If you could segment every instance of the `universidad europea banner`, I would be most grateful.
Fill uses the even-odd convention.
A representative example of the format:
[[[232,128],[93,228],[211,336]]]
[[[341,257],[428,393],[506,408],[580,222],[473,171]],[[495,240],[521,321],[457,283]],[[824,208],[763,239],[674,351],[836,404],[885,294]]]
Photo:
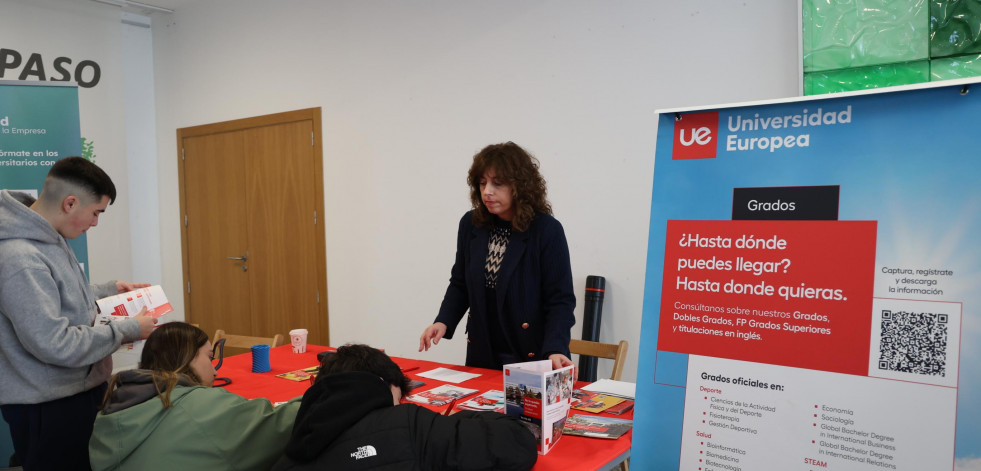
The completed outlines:
[[[842,470],[981,470],[981,271],[981,159],[977,158],[977,124],[981,111],[981,87],[964,81],[899,89],[703,109],[671,110],[659,113],[631,466],[641,469],[728,470],[827,469]]]

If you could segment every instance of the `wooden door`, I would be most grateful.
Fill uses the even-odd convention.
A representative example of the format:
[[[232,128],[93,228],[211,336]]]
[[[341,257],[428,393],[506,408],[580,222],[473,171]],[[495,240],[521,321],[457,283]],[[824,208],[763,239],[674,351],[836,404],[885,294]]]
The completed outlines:
[[[184,154],[190,157],[183,160],[183,198],[187,203],[184,209],[185,297],[185,316],[189,322],[197,323],[210,337],[218,327],[231,333],[252,332],[250,282],[247,271],[242,270],[243,263],[225,258],[244,254],[249,250],[248,236],[241,223],[247,219],[248,208],[245,202],[245,165],[227,164],[243,157],[245,144],[239,133],[219,133],[210,135],[188,137],[183,140]]]
[[[246,150],[249,172],[246,192],[249,205],[248,230],[250,241],[250,266],[254,332],[288,333],[290,329],[311,325],[321,333],[317,314],[318,292],[317,268],[324,265],[318,261],[316,246],[323,246],[323,233],[317,220],[316,202],[310,197],[321,186],[316,180],[315,159],[311,141],[312,123],[307,120],[246,130]],[[314,335],[313,329],[307,328],[310,332],[309,342],[327,346],[325,337]]]
[[[329,345],[327,310],[323,217],[322,158],[320,141],[320,108],[181,129],[177,137],[183,150],[181,162],[182,210],[187,217],[183,232],[185,278],[188,290],[185,294],[185,314],[188,321],[198,323],[209,335],[220,327],[230,333],[259,336],[286,335],[290,329],[302,327],[309,329],[311,343]]]

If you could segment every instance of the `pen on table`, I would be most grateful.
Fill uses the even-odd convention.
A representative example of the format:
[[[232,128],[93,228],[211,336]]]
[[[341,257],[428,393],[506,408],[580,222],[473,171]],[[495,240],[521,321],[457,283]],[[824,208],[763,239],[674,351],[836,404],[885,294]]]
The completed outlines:
[[[417,370],[420,368],[417,366],[413,366],[415,367],[405,368],[401,369],[402,372],[405,373]]]
[[[443,411],[442,415],[446,415],[446,416],[450,415],[450,414],[454,407],[458,399],[454,398],[449,404],[447,408]]]

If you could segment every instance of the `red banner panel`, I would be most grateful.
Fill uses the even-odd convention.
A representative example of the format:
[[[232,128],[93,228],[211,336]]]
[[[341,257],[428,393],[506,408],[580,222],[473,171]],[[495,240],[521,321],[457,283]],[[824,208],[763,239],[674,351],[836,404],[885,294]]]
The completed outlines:
[[[658,344],[660,350],[860,375],[866,375],[868,370],[876,233],[876,221],[695,221],[669,220],[668,224]]]

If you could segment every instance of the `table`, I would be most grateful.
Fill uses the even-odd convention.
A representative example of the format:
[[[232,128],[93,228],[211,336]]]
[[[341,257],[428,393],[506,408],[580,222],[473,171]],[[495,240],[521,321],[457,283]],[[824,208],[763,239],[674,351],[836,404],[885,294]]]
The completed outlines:
[[[224,389],[247,398],[266,398],[274,402],[281,402],[302,395],[311,384],[307,381],[293,381],[275,377],[279,374],[318,365],[317,353],[334,349],[327,347],[309,345],[305,353],[296,354],[292,352],[290,344],[270,349],[271,371],[264,373],[251,373],[251,354],[236,355],[225,358],[216,376],[230,378],[233,382]],[[611,469],[630,456],[632,430],[616,440],[599,439],[567,435],[563,436],[547,455],[540,455],[533,470],[539,471],[554,470],[558,471],[577,470],[604,470]],[[482,375],[459,384],[464,387],[478,390],[477,394],[493,389],[503,390],[503,379],[501,371],[445,364],[421,360],[392,358],[402,368],[411,379],[417,379],[427,383],[418,390],[427,390],[445,383],[415,375],[441,366]],[[630,411],[618,417],[632,419],[634,412]],[[577,383],[576,388],[587,383]]]

